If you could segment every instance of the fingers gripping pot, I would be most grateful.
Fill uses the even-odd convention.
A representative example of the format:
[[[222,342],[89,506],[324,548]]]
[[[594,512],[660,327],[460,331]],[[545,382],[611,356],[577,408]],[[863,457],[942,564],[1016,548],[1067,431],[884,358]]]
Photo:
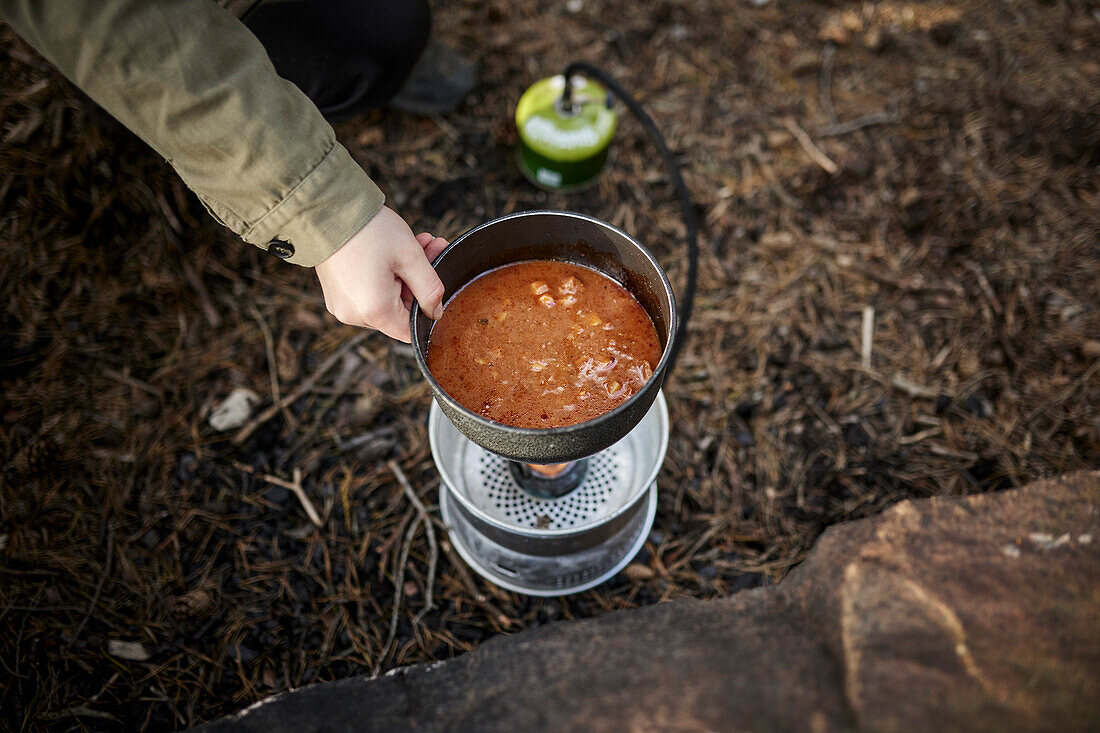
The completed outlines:
[[[569,426],[548,429],[520,428],[491,421],[459,404],[441,388],[428,369],[426,359],[432,321],[413,303],[410,331],[418,365],[430,385],[437,404],[457,428],[474,443],[498,455],[517,461],[542,464],[563,463],[592,455],[619,441],[645,416],[659,391],[668,365],[677,318],[675,300],[671,285],[655,258],[644,247],[620,230],[594,218],[570,212],[534,211],[502,217],[465,232],[441,253],[433,265],[450,295],[484,272],[516,261],[550,259],[586,265],[607,274],[627,288],[647,311],[655,326],[663,351],[648,383],[623,404],[594,419]]]
[[[429,419],[429,438],[434,459],[442,477],[440,509],[454,547],[479,574],[500,586],[531,595],[553,596],[580,591],[602,582],[623,568],[642,546],[654,521],[657,493],[656,478],[668,444],[668,413],[660,388],[668,367],[678,317],[671,286],[654,257],[625,233],[601,221],[580,214],[542,211],[510,215],[478,227],[457,238],[433,263],[450,295],[487,270],[522,260],[551,259],[587,265],[616,279],[636,297],[653,320],[663,352],[648,383],[622,405],[592,420],[565,427],[545,429],[520,428],[493,422],[461,406],[440,387],[427,368],[426,356],[432,323],[414,303],[411,330],[417,361],[435,396]],[[535,464],[558,464],[579,461],[566,473],[573,478],[563,493],[542,492],[523,480],[514,461]]]

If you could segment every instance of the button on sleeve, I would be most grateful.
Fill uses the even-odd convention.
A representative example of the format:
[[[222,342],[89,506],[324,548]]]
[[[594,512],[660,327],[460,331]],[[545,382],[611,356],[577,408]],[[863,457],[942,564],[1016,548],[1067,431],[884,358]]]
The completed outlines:
[[[288,242],[278,239],[272,239],[269,243],[267,252],[281,259],[288,259],[294,255],[295,251],[293,245]]]

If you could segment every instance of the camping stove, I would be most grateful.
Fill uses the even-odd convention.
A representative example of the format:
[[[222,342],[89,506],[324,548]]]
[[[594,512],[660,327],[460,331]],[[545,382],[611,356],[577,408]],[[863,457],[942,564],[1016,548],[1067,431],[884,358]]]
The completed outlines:
[[[641,547],[653,522],[656,503],[656,477],[666,451],[669,433],[667,408],[660,389],[669,364],[678,317],[672,288],[655,257],[623,231],[594,218],[571,212],[535,211],[507,215],[466,232],[449,245],[432,265],[451,294],[482,273],[508,263],[532,259],[555,259],[578,263],[602,271],[628,288],[651,317],[664,349],[649,381],[618,407],[585,422],[548,429],[519,428],[495,422],[458,404],[433,378],[425,360],[432,321],[413,302],[410,327],[416,361],[434,395],[428,424],[431,450],[442,477],[440,507],[455,548],[477,572],[502,587],[533,595],[562,595],[595,586],[621,569]]]
[[[476,572],[499,586],[530,595],[555,596],[581,591],[602,583],[623,568],[640,550],[653,524],[657,500],[656,475],[663,461],[669,437],[667,405],[660,393],[635,429],[610,447],[577,461],[555,466],[552,470],[513,461],[480,447],[465,437],[433,402],[429,418],[429,438],[433,457],[442,477],[440,508],[454,547]]]

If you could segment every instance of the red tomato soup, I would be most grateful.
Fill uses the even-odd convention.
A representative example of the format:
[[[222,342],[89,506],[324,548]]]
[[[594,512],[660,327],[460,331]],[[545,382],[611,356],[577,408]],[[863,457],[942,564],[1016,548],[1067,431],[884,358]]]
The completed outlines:
[[[647,383],[662,353],[655,325],[639,302],[616,281],[590,268],[570,263],[540,260],[515,263],[486,272],[463,287],[451,299],[430,334],[426,360],[431,373],[444,390],[461,405],[489,419],[509,425],[530,428],[562,427],[592,419],[623,403]]]

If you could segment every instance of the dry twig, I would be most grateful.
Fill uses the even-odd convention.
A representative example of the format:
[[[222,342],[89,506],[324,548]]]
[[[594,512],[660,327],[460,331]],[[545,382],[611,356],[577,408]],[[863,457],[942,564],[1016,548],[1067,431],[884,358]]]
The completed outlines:
[[[916,397],[928,399],[937,397],[940,393],[910,380],[899,374],[894,374],[891,378],[891,385],[912,397]]]
[[[871,306],[865,306],[862,312],[861,337],[861,364],[864,370],[870,369],[873,345],[874,331],[875,309]]]
[[[112,570],[114,555],[114,529],[109,529],[106,534],[107,553],[105,562],[92,599],[81,621],[73,635],[70,644],[75,643],[79,638],[82,631],[98,603],[107,578],[110,574]]]
[[[835,59],[836,45],[831,42],[826,42],[824,47],[819,86],[819,95],[822,108],[830,124],[835,124],[837,120],[832,100],[832,75]]]
[[[830,174],[836,174],[839,169],[837,165],[814,143],[806,132],[791,118],[784,118],[784,124],[787,129],[793,135],[810,158],[823,169]]]
[[[234,445],[240,445],[261,425],[272,417],[286,406],[292,404],[298,399],[310,391],[321,377],[337,364],[344,354],[353,349],[366,337],[366,331],[360,331],[329,356],[314,373],[307,378],[292,392],[284,398],[266,409],[242,428],[234,437],[232,441]]]
[[[377,676],[389,658],[396,635],[396,631],[400,612],[400,606],[403,595],[405,571],[413,538],[423,519],[418,514],[406,532],[401,552],[395,572],[394,581],[394,593],[392,607],[392,611],[387,638],[380,653],[373,670],[373,675]]]
[[[872,126],[898,123],[900,118],[896,111],[888,111],[863,115],[847,122],[830,125],[820,130],[818,134],[824,137],[833,137],[840,136]]]
[[[272,394],[273,404],[278,405],[284,417],[291,426],[295,426],[296,422],[281,399],[281,393],[275,349],[274,337],[260,310],[253,303],[249,303],[250,309],[261,330],[264,340],[268,367],[270,388]]]
[[[295,467],[293,471],[293,480],[289,482],[278,477],[268,474],[264,474],[259,477],[267,482],[283,487],[294,493],[313,524],[319,528],[323,526],[323,521],[301,485],[302,473],[300,468]]]
[[[391,471],[397,479],[405,494],[417,510],[421,518],[425,523],[430,552],[425,594],[425,606],[415,618],[415,622],[419,623],[423,616],[434,607],[433,598],[433,592],[438,556],[438,548],[434,528],[425,506],[413,490],[406,476],[398,464],[391,459],[387,464]]]

